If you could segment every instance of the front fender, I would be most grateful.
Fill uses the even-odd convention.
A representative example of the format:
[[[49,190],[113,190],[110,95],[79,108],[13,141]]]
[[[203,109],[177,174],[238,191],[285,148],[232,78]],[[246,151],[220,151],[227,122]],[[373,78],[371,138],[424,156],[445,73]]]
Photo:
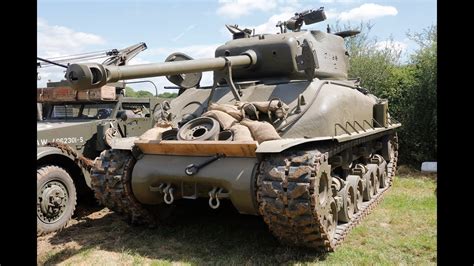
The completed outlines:
[[[312,143],[330,140],[333,140],[333,137],[317,137],[315,138],[291,138],[275,140],[266,141],[260,144],[259,145],[256,151],[257,154],[274,153],[279,153],[283,151],[302,144],[308,143]]]
[[[68,158],[72,161],[73,161],[73,163],[75,158],[71,155],[64,153],[59,149],[55,147],[44,146],[42,147],[37,147],[37,160],[39,160],[47,156],[52,155],[61,155]]]
[[[84,176],[85,182],[88,187],[91,187],[90,173],[83,167],[81,167],[80,163],[79,165],[76,159],[72,154],[68,154],[64,152],[62,152],[60,148],[48,146],[43,146],[41,147],[37,147],[37,161],[40,161],[42,159],[52,155],[56,156],[60,156],[66,160],[70,161],[71,162],[70,166],[74,165],[81,171],[83,176]],[[74,180],[77,176],[72,176]]]

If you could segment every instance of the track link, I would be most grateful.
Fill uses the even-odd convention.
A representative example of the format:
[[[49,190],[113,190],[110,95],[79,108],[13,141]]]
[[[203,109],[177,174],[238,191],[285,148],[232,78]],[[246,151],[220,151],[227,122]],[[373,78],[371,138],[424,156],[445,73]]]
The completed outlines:
[[[332,196],[327,194],[324,200],[322,195],[328,192],[319,193],[320,181],[322,176],[329,177],[327,155],[317,151],[306,152],[302,151],[296,151],[270,156],[262,162],[257,179],[257,198],[260,213],[269,227],[270,231],[283,242],[288,244],[313,248],[326,251],[333,251],[335,246],[330,228],[326,225],[331,218],[328,210]]]
[[[381,201],[384,195],[391,187],[392,181],[386,188],[380,188],[377,194],[372,196],[369,201],[363,202],[362,206],[349,222],[340,224],[335,227],[331,222],[332,218],[330,205],[334,202],[335,193],[331,191],[329,195],[325,196],[325,191],[321,189],[321,180],[326,177],[331,183],[330,166],[327,159],[331,151],[321,152],[317,150],[311,151],[289,151],[279,154],[267,156],[261,163],[257,177],[257,199],[259,210],[271,232],[283,243],[315,249],[324,252],[332,252],[342,243],[347,234],[369,214]],[[391,141],[391,145],[394,151],[393,155],[387,167],[391,181],[395,173],[398,154],[398,140],[395,134]],[[337,216],[337,212],[332,214]]]
[[[142,204],[137,201],[132,192],[130,183],[131,171],[136,161],[130,151],[116,150],[106,150],[101,153],[100,157],[96,159],[95,164],[92,170],[91,183],[92,189],[99,203],[120,214],[124,215],[127,220],[132,224],[146,224],[152,227],[156,225],[155,219],[148,209],[145,208]]]

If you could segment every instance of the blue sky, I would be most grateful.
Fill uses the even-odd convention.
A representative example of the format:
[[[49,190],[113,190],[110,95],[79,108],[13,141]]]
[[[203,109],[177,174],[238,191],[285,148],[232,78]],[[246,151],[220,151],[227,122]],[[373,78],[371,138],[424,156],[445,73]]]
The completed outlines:
[[[417,46],[406,37],[407,31],[418,32],[427,27],[436,24],[436,0],[390,0],[386,1],[330,0],[309,1],[305,0],[183,0],[136,0],[132,1],[116,0],[38,0],[38,56],[51,57],[104,50],[115,48],[120,49],[139,42],[145,42],[149,48],[130,61],[131,64],[162,62],[170,53],[180,51],[196,58],[213,57],[214,48],[232,38],[225,28],[223,24],[233,24],[256,29],[256,33],[277,33],[275,25],[278,20],[288,19],[294,12],[324,7],[328,18],[325,22],[311,25],[305,28],[325,30],[327,24],[333,25],[337,20],[341,24],[359,25],[362,20],[374,24],[370,34],[382,43],[392,36],[398,48],[402,50],[406,58]],[[38,69],[41,77],[37,86],[44,86],[48,79],[54,81],[62,78],[62,69],[57,67]],[[163,93],[162,86],[172,85],[163,78],[155,78],[154,81]],[[205,73],[202,83],[209,84],[212,79],[210,73]],[[149,85],[134,85],[133,88],[153,91]]]

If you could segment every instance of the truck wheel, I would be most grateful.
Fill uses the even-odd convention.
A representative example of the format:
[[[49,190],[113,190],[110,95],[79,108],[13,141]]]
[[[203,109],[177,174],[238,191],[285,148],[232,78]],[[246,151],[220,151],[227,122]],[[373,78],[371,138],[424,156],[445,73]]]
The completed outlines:
[[[62,168],[55,166],[45,166],[37,169],[37,234],[39,235],[55,231],[60,230],[65,226],[73,214],[76,204],[76,190],[72,179],[68,173]]]

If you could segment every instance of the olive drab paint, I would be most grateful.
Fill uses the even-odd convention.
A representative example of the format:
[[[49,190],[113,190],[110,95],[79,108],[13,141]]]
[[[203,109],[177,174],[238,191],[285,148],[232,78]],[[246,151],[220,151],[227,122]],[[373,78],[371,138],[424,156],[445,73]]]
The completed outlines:
[[[359,33],[355,31],[333,33],[314,30],[301,30],[302,25],[323,21],[326,17],[323,8],[303,12],[277,25],[280,29],[280,34],[264,34],[227,25],[234,38],[218,47],[214,58],[194,59],[175,53],[183,60],[132,66],[106,66],[99,64],[71,64],[66,74],[72,87],[83,90],[102,86],[107,83],[127,79],[164,76],[172,76],[174,84],[184,84],[188,73],[214,71],[214,84],[209,87],[199,87],[199,75],[195,87],[182,88],[179,96],[170,103],[165,121],[178,131],[191,121],[200,121],[189,135],[198,132],[210,132],[205,128],[214,120],[200,118],[212,104],[238,106],[247,116],[248,121],[258,120],[272,125],[279,137],[259,143],[249,142],[219,141],[214,137],[204,141],[161,139],[146,141],[119,141],[98,158],[93,169],[97,194],[102,203],[118,202],[109,206],[128,216],[132,221],[153,223],[153,217],[143,205],[173,204],[174,200],[207,197],[211,208],[219,208],[219,200],[227,199],[242,213],[262,216],[273,234],[285,242],[330,252],[338,246],[350,230],[382,197],[389,187],[395,173],[398,154],[398,141],[395,130],[402,125],[388,115],[389,103],[369,93],[359,85],[359,80],[348,78],[349,56],[344,46],[344,38]],[[268,107],[272,101],[278,101],[280,107],[286,106],[282,113],[262,112],[253,118],[244,107],[253,102],[268,102]],[[108,164],[122,165],[109,171],[104,168]],[[108,185],[116,179],[115,186]],[[114,192],[105,195],[104,190]]]

